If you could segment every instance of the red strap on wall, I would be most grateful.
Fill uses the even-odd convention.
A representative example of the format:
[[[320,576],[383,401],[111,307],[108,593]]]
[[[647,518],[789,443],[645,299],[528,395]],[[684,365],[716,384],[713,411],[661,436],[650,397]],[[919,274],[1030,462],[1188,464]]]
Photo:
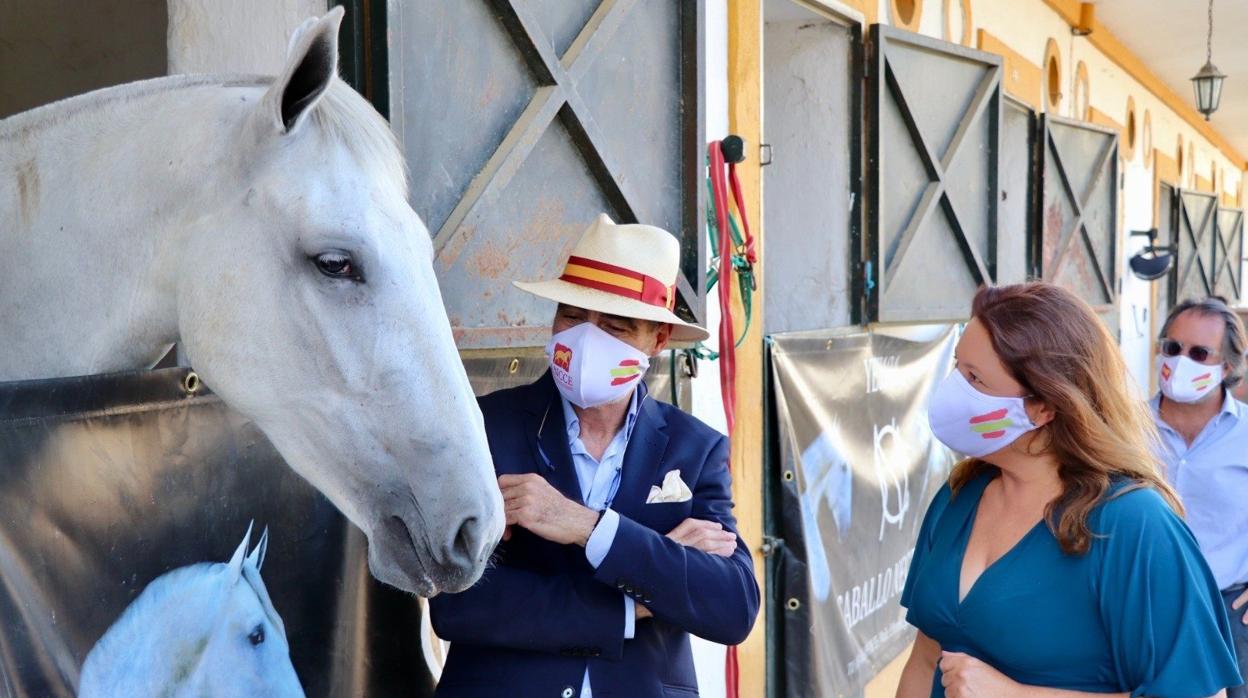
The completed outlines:
[[[735,424],[735,334],[731,312],[732,264],[732,243],[728,219],[728,198],[725,177],[725,163],[720,141],[713,141],[710,145],[710,172],[719,238],[719,284],[718,292],[721,314],[719,333],[719,362],[722,398],[728,435],[731,437]]]
[[[719,336],[719,354],[721,389],[727,432],[731,438],[735,424],[735,345],[736,337],[731,310],[731,290],[734,277],[733,258],[734,252],[729,219],[728,188],[725,176],[726,171],[732,194],[742,226],[744,255],[752,266],[757,260],[740,183],[733,163],[725,163],[721,141],[713,141],[710,145],[710,173],[719,239],[719,298],[721,313]],[[728,646],[725,667],[725,684],[727,698],[739,698],[739,667],[737,646]]]
[[[751,232],[740,183],[736,170],[736,163],[728,163],[728,175],[735,204],[741,221],[744,240],[744,253],[749,263],[753,266],[757,262],[753,236]]]

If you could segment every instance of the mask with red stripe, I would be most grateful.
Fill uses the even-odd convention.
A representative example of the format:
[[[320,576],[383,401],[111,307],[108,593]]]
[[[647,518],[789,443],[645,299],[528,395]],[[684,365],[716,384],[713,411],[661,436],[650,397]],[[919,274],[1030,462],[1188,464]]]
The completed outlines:
[[[565,399],[582,408],[592,408],[625,398],[642,379],[649,365],[649,356],[604,331],[591,322],[582,323],[552,336],[546,350],[555,384]]]
[[[1223,365],[1220,363],[1214,366],[1199,363],[1184,355],[1169,357],[1162,357],[1159,362],[1158,376],[1160,389],[1166,398],[1181,403],[1193,403],[1201,400],[1217,390],[1223,379]]]
[[[1024,398],[991,396],[978,391],[956,368],[940,384],[929,402],[929,422],[934,435],[948,447],[967,456],[981,458],[1001,450],[1029,431],[1036,429],[1025,409]]]

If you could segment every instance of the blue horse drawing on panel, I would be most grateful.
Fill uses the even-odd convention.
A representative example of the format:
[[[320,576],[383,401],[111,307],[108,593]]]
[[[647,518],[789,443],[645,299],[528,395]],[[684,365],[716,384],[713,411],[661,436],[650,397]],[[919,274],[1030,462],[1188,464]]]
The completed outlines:
[[[228,563],[199,563],[176,569],[153,580],[90,651],[84,664],[79,687],[79,698],[212,696],[218,698],[257,696],[280,698],[305,696],[291,663],[284,625],[273,605],[259,572],[267,549],[267,529],[249,554],[250,528]]]

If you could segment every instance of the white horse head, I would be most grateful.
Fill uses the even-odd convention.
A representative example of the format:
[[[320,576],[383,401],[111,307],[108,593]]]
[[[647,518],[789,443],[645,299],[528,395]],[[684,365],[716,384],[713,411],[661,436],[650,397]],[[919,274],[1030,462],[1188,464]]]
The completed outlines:
[[[251,528],[228,563],[200,563],[166,573],[147,586],[88,654],[79,681],[79,698],[126,696],[140,698],[147,696],[212,696],[220,698],[259,696],[302,697],[304,693],[291,663],[284,626],[272,603],[259,573],[267,547],[267,529],[254,550],[247,554]]]
[[[384,120],[336,75],[340,8],[304,24],[291,40],[287,65],[278,79],[169,77],[110,89],[44,107],[0,122],[0,299],[0,380],[94,373],[150,366],[176,340],[202,378],[224,401],[255,421],[291,465],[368,535],[370,569],[381,581],[424,595],[464,589],[478,578],[503,529],[502,505],[478,409],[453,340],[435,277],[430,235],[407,201],[406,171],[398,145]]]

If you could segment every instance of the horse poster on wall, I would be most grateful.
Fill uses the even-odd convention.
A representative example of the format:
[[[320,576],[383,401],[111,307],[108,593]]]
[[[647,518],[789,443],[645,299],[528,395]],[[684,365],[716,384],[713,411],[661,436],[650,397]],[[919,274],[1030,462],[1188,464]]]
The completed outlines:
[[[292,665],[303,690],[310,696],[431,695],[437,666],[425,661],[434,639],[422,633],[422,604],[418,598],[380,583],[368,574],[366,542],[362,533],[287,465],[257,427],[207,391],[186,392],[187,369],[0,384],[0,564],[0,695],[66,697],[78,694],[80,668],[102,637],[141,628],[143,637],[123,643],[145,649],[132,668],[151,681],[149,695],[163,695],[175,668],[194,656],[210,657],[211,644],[198,644],[235,621],[239,606],[253,615],[241,642],[260,624],[264,642],[244,645],[263,657],[263,677],[232,670],[212,679],[252,682],[284,676],[283,664]],[[187,587],[200,596],[225,584],[213,582],[242,548],[238,541],[254,519],[256,530],[267,528],[267,552],[254,551],[255,575],[239,561],[241,583],[227,588],[242,597],[223,604],[187,603],[176,616],[144,610],[143,595]],[[202,572],[169,584],[169,577],[190,566]],[[150,622],[141,624],[122,619],[128,608]],[[108,685],[126,685],[114,673],[97,667],[96,674],[110,674]],[[249,682],[239,688],[243,695],[260,695]],[[178,683],[202,678],[188,669]]]

